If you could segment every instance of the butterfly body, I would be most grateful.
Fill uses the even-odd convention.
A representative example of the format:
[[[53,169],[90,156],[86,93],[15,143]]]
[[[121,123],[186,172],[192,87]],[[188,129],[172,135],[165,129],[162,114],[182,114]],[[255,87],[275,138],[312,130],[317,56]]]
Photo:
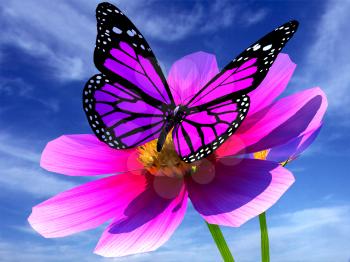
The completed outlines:
[[[175,149],[184,162],[194,162],[211,154],[229,138],[238,129],[248,112],[250,104],[249,92],[255,89],[262,81],[281,50],[297,29],[298,21],[291,21],[277,28],[247,48],[206,84],[198,89],[192,97],[184,98],[186,102],[176,105],[171,90],[155,56],[144,37],[129,19],[116,7],[108,3],[100,3],[96,9],[97,25],[98,32],[94,57],[95,64],[101,73],[92,77],[87,83],[84,89],[83,98],[84,110],[88,118],[89,123],[97,137],[112,148],[123,149],[139,146],[149,141],[157,139],[157,152],[161,150],[169,132],[171,131]]]
[[[186,113],[186,107],[181,105],[177,106],[176,107],[171,115],[165,120],[165,124],[159,137],[157,143],[157,151],[160,152],[163,146],[167,136],[170,131],[182,121]]]

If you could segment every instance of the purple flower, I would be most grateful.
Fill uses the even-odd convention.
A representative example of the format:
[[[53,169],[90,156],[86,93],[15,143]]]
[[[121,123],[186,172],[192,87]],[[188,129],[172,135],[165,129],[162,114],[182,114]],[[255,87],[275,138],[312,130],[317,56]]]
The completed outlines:
[[[161,153],[155,151],[156,141],[152,141],[138,148],[127,150],[114,150],[98,140],[94,135],[68,135],[62,136],[48,143],[42,155],[41,166],[50,171],[72,176],[92,176],[106,174],[114,175],[90,182],[62,193],[34,207],[29,221],[33,228],[45,237],[60,237],[97,227],[107,221],[111,221],[102,236],[95,250],[97,254],[110,257],[127,255],[155,250],[167,241],[181,222],[185,214],[188,198],[192,201],[194,207],[208,223],[237,227],[271,207],[291,185],[294,181],[293,175],[276,161],[249,159],[243,159],[241,155],[282,147],[292,143],[296,155],[312,138],[319,128],[327,106],[326,97],[320,88],[314,88],[274,101],[285,89],[296,66],[286,54],[280,54],[265,79],[257,89],[250,93],[251,107],[247,117],[237,132],[218,149],[214,155],[200,161],[189,164],[182,162],[177,155],[169,135]],[[191,96],[219,71],[214,55],[198,52],[182,58],[173,65],[168,76],[168,81],[174,93],[175,101],[179,102]]]

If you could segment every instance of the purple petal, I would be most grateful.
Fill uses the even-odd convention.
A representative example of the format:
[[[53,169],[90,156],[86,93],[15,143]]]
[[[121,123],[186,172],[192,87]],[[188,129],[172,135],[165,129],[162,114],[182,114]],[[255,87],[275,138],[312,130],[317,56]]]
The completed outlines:
[[[125,217],[121,219],[115,219],[104,232],[100,240],[95,249],[95,253],[107,257],[116,257],[145,252],[153,251],[165,243],[170,237],[181,222],[184,216],[187,205],[187,193],[182,179],[176,179],[165,177],[151,177],[148,182],[147,190],[137,197],[127,208],[124,213]]]
[[[120,218],[124,216],[123,213],[127,206],[139,195],[145,190],[147,179],[140,173],[126,173],[93,181],[61,193],[50,199],[49,199],[34,207],[28,221],[35,230],[45,237],[61,237],[96,227],[112,218]]]
[[[272,148],[269,152],[267,157],[267,161],[268,160],[279,162],[283,162],[287,160],[288,159],[293,159],[297,157],[311,145],[318,135],[321,129],[322,125],[319,126],[319,127],[308,132],[292,140],[286,144]]]
[[[167,80],[171,89],[176,104],[183,104],[190,98],[208,82],[212,78],[219,72],[215,56],[211,54],[203,52],[197,52],[192,54],[188,55],[177,61],[173,64],[169,72],[168,78]]]
[[[83,134],[81,135],[68,135],[62,136],[48,143],[42,154],[40,166],[49,171],[72,176],[86,176],[124,172],[131,170],[143,169],[143,166],[137,160],[137,153],[135,149],[121,150],[113,149],[103,143],[94,135]]]
[[[225,156],[239,154],[256,152],[282,145],[287,143],[295,139],[313,129],[317,128],[320,124],[327,107],[327,100],[325,95],[321,89],[317,88],[312,88],[281,99],[266,107],[260,111],[246,118],[233,136],[229,139],[216,151],[220,157]]]
[[[291,78],[296,67],[296,64],[292,62],[287,54],[280,53],[270,69],[268,73],[262,83],[254,90],[249,94],[250,100],[250,104],[249,115],[251,115],[271,104],[285,89]]]
[[[209,223],[221,225],[238,227],[250,219],[260,214],[270,208],[294,182],[294,177],[288,170],[282,167],[276,162],[248,159],[222,158],[215,164],[215,175],[210,179],[206,180],[202,177],[209,176],[206,168],[198,175],[203,178],[201,182],[191,176],[186,181],[190,198],[195,208],[204,218]]]

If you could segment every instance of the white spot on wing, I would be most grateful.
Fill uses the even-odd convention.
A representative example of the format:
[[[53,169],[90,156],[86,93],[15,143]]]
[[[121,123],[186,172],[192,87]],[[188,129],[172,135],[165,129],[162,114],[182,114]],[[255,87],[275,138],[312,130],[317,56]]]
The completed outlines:
[[[129,36],[133,36],[137,33],[133,30],[128,30],[127,33]]]
[[[267,50],[271,49],[272,45],[270,45],[272,44],[268,45],[264,47],[263,46],[263,51],[267,51]]]
[[[257,51],[261,46],[260,44],[257,44],[253,46],[253,51]]]
[[[121,31],[118,27],[113,27],[113,29],[112,29],[114,33],[118,34],[122,33],[122,29]]]

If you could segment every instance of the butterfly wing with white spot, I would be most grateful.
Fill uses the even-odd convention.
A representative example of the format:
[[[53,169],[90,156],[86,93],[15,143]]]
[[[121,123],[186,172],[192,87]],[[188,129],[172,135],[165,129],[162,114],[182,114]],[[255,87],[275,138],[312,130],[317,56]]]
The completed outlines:
[[[158,138],[164,125],[164,118],[172,111],[164,112],[163,106],[159,101],[155,100],[151,103],[144,102],[148,99],[144,93],[129,89],[122,85],[108,78],[105,75],[99,74],[92,77],[86,84],[83,93],[83,103],[85,112],[88,118],[89,123],[97,137],[111,147],[118,149],[129,148],[144,144],[146,142]]]
[[[152,50],[143,36],[135,26],[118,8],[111,4],[107,3],[102,3],[97,6],[96,13],[98,34],[96,41],[96,46],[94,54],[94,61],[97,68],[102,73],[110,78],[122,83],[128,88],[133,88],[152,96],[165,104],[174,105],[173,98],[166,80]]]
[[[129,19],[116,7],[108,3],[102,3],[97,6],[96,13],[98,31],[94,56],[94,61],[97,68],[102,74],[94,76],[86,83],[83,97],[84,109],[92,129],[99,139],[114,148],[130,148],[144,143],[158,137],[165,122],[164,120],[172,111],[175,106],[168,84],[152,51],[145,39]]]
[[[186,115],[183,120],[175,129],[173,135],[175,147],[180,156],[187,162],[193,162],[209,155],[225,141],[230,136],[235,132],[247,114],[249,109],[249,98],[248,93],[256,88],[262,81],[281,50],[293,35],[297,29],[298,25],[298,21],[291,21],[279,27],[274,30],[249,47],[232,61],[219,73],[192,97],[186,105],[188,109]]]
[[[183,119],[182,122],[175,126],[173,133],[173,137],[175,149],[185,162],[193,162],[209,155],[213,153],[228,137],[232,135],[239,126],[248,112],[249,106],[249,95],[242,95],[238,98],[232,98],[223,102],[209,106],[204,109],[199,110],[195,109],[191,109],[187,110],[186,115]]]

